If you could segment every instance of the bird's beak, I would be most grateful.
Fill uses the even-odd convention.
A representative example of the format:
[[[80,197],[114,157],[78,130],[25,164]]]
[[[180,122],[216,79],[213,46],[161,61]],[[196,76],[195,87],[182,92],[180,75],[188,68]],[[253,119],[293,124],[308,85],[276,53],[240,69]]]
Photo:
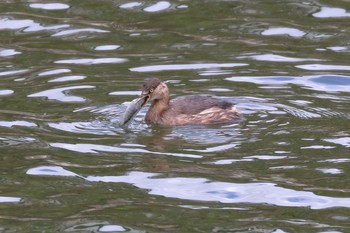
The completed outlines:
[[[136,98],[135,101],[139,102],[139,103],[141,107],[141,108],[145,106],[147,104],[151,97],[151,94],[150,93],[142,92],[140,96],[141,97]]]
[[[125,125],[133,119],[136,114],[140,111],[142,107],[146,105],[146,104],[150,98],[150,96],[147,92],[147,94],[142,93],[141,96],[131,101],[120,120],[120,126]]]

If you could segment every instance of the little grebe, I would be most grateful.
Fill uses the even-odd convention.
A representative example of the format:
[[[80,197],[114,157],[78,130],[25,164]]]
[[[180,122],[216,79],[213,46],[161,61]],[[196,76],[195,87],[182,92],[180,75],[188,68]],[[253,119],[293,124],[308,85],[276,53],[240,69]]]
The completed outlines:
[[[240,114],[236,109],[232,103],[219,99],[207,96],[194,95],[175,98],[171,102],[169,99],[169,90],[166,84],[157,78],[151,78],[145,80],[142,87],[142,92],[140,97],[132,101],[121,120],[121,126],[129,122],[133,117],[147,102],[151,102],[151,105],[146,115],[145,119],[147,123],[151,123],[163,125],[172,125],[211,124],[231,122],[240,118]]]

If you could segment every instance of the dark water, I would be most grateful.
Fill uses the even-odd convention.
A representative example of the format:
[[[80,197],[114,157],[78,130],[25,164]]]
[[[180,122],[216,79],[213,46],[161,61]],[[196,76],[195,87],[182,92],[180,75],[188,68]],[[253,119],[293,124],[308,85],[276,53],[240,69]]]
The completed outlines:
[[[58,2],[38,1],[10,1],[0,2],[0,159],[1,163],[0,194],[0,232],[306,232],[350,232],[350,123],[350,36],[349,32],[350,6],[348,1],[158,1],[62,1]],[[143,79],[156,76],[166,81],[174,97],[189,94],[209,94],[237,103],[237,107],[244,115],[245,121],[233,124],[206,126],[162,127],[144,124],[143,118],[147,109],[142,110],[128,128],[119,128],[118,121],[129,101],[137,96]]]

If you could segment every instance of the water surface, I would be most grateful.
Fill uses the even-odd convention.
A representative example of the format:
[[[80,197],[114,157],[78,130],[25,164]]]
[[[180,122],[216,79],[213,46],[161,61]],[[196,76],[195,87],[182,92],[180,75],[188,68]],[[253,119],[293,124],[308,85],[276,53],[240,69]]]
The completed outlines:
[[[0,144],[1,148],[0,231],[7,232],[350,232],[349,152],[350,142],[350,102],[349,27],[350,8],[346,1],[91,1],[65,1],[60,2],[28,1],[0,3]],[[140,94],[140,86],[145,78],[156,76],[167,82],[173,97],[192,94],[207,94],[235,103],[244,116],[245,121],[222,125],[165,127],[144,124],[144,117],[148,108],[143,109],[128,127],[119,127],[119,119],[129,102]]]

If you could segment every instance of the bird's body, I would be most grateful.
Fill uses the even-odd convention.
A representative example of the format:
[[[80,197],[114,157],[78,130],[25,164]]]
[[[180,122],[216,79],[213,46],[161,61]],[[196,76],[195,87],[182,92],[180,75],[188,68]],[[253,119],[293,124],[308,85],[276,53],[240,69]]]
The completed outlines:
[[[194,95],[192,96],[185,96],[176,98],[168,103],[162,103],[162,101],[154,101],[148,111],[146,115],[146,122],[164,125],[177,125],[200,124],[211,124],[228,122],[240,117],[234,106],[230,103],[222,100],[207,96],[202,96]]]
[[[236,109],[233,104],[224,100],[207,96],[196,95],[186,96],[176,98],[171,101],[169,99],[170,94],[167,85],[157,78],[153,78],[145,81],[143,85],[141,97],[136,100],[143,102],[140,104],[136,104],[141,107],[145,105],[148,101],[152,102],[145,119],[148,123],[173,126],[176,125],[205,124],[213,124],[231,122],[240,118],[240,114]],[[130,118],[130,116],[126,116],[126,118]]]

